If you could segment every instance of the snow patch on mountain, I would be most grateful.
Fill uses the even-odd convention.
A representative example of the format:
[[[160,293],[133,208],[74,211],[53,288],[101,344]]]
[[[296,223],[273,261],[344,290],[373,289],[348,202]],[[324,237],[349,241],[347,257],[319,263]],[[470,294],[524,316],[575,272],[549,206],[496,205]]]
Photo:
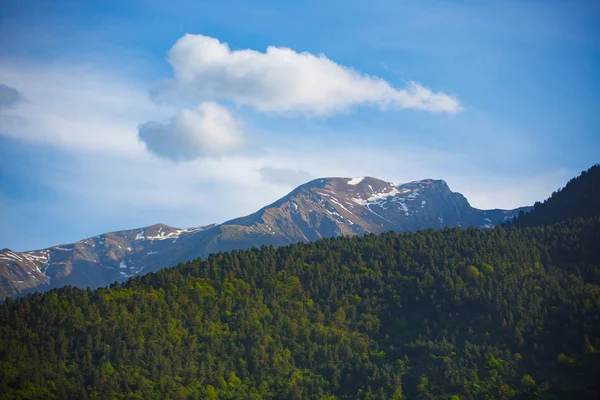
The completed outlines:
[[[351,214],[354,214],[349,210],[336,199],[332,197],[331,196],[331,201],[336,204],[338,205],[347,212]]]
[[[398,189],[396,187],[392,187],[392,189],[388,191],[378,192],[380,193],[374,193],[366,199],[356,198],[351,199],[357,204],[365,206],[369,204],[377,203],[380,204],[382,199],[383,200],[388,198],[394,196],[399,193]]]
[[[12,251],[11,250],[7,250],[6,252],[1,255],[0,256],[1,259],[20,261],[22,262],[23,260],[22,258]]]
[[[401,201],[399,201],[397,202],[399,207],[405,214],[405,216],[408,216],[409,214],[409,210],[405,203]]]
[[[358,177],[351,179],[348,181],[347,182],[348,185],[356,185],[363,181],[364,177]]]
[[[65,248],[58,246],[54,246],[56,247],[52,247],[52,249],[62,251],[73,251],[73,249],[71,248]]]
[[[207,228],[200,227],[192,228],[180,229],[170,232],[161,227],[156,235],[146,235],[144,239],[151,240],[158,240],[175,239],[180,237],[183,235],[195,233],[206,229]]]

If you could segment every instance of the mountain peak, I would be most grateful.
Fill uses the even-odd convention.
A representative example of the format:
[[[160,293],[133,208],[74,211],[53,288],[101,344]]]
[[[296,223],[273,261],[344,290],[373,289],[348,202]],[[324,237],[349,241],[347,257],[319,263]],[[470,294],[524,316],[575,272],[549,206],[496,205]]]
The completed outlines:
[[[436,189],[446,192],[451,192],[449,186],[444,180],[426,179],[397,184],[369,176],[361,176],[353,178],[345,177],[326,177],[315,179],[299,187],[300,188],[320,188],[330,190],[334,190],[338,192],[342,191],[374,193],[381,192],[390,191],[394,188],[407,190],[416,188],[426,190]]]
[[[398,184],[368,176],[354,177],[328,177],[316,179],[301,185],[282,198],[250,215],[231,220],[219,225],[182,229],[160,224],[134,229],[103,234],[74,243],[31,252],[18,253],[7,250],[0,252],[0,296],[16,294],[70,284],[77,286],[94,287],[125,279],[183,261],[217,252],[266,245],[279,245],[344,235],[359,235],[389,231],[410,232],[425,228],[464,227],[474,226],[486,228],[513,218],[521,210],[479,210],[471,207],[465,197],[452,191],[444,180],[426,179]]]

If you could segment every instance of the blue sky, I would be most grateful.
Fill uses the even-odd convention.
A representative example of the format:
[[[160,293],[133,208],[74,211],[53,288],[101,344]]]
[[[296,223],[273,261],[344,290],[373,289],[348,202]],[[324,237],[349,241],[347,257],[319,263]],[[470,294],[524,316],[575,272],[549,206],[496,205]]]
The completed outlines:
[[[108,231],[138,227],[160,222],[180,227],[198,226],[250,213],[281,196],[309,177],[370,175],[399,183],[422,178],[442,178],[479,208],[512,208],[544,199],[573,176],[600,160],[600,6],[595,1],[500,1],[496,2],[310,1],[286,2],[248,1],[7,1],[0,10],[0,224],[0,246],[23,251],[76,240]]]

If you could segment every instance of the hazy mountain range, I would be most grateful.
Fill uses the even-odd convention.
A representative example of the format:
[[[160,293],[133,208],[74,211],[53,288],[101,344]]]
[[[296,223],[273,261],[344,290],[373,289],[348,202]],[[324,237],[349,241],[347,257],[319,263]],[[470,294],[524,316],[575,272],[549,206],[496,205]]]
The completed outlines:
[[[6,249],[0,250],[0,298],[69,285],[92,288],[108,284],[216,252],[266,245],[283,245],[300,241],[313,241],[321,238],[345,235],[358,235],[388,231],[409,232],[430,228],[457,227],[473,227],[488,228],[512,219],[521,211],[528,212],[532,207],[523,207],[512,210],[480,210],[472,207],[461,193],[452,192],[443,180],[424,180],[398,185],[370,177],[352,178],[327,178],[317,179],[300,186],[284,197],[252,214],[217,225],[180,229],[161,224],[136,229],[107,233],[77,242],[34,251],[16,252]]]

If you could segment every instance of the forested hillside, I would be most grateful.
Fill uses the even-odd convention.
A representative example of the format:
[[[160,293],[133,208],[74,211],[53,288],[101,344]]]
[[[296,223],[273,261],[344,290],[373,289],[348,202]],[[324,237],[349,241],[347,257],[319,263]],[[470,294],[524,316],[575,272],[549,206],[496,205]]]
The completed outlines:
[[[247,399],[403,399],[599,398],[600,352],[600,218],[595,217],[535,228],[498,227],[493,229],[448,229],[407,234],[388,233],[361,237],[326,239],[313,243],[221,253],[94,291],[69,287],[6,302],[0,309],[0,398]]]
[[[596,164],[587,170],[582,172],[580,176],[570,180],[565,187],[552,194],[551,197],[542,203],[536,202],[531,213],[521,213],[518,218],[514,223],[518,226],[538,226],[557,222],[576,217],[591,217],[600,215],[600,164]]]

